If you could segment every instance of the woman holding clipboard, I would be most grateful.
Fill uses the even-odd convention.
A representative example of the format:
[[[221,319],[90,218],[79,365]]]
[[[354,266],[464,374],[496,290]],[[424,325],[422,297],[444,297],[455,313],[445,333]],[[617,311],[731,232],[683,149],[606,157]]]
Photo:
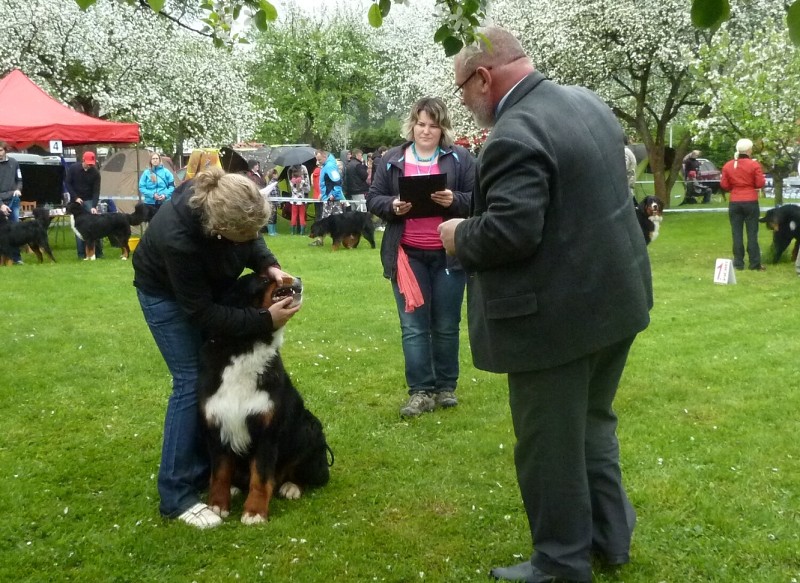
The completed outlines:
[[[453,144],[452,124],[444,102],[437,98],[425,97],[416,102],[403,126],[403,135],[409,141],[387,151],[373,170],[372,184],[366,198],[367,209],[387,223],[380,248],[384,276],[391,282],[399,314],[409,400],[399,411],[402,417],[414,417],[437,408],[453,407],[458,404],[455,392],[459,374],[459,329],[466,276],[455,258],[446,255],[436,228],[445,220],[457,217],[467,217],[474,180],[475,162],[469,150]]]

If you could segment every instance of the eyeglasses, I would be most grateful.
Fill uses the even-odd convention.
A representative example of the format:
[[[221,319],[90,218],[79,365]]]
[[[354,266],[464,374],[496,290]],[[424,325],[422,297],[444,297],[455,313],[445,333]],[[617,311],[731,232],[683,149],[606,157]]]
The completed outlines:
[[[478,72],[478,68],[476,68],[462,83],[457,86],[453,93],[456,97],[460,97],[464,87],[476,74]],[[491,70],[493,68],[491,66],[483,68],[487,70]]]

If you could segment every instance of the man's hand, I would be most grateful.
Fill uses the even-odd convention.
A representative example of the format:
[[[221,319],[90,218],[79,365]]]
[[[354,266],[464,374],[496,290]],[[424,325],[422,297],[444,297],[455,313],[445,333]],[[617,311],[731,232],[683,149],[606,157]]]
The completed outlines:
[[[4,204],[0,204],[0,212],[7,216],[10,215],[11,211],[10,207]]]
[[[440,224],[438,230],[441,240],[447,254],[450,255],[455,255],[456,251],[455,244],[455,231],[459,224],[466,219],[457,218],[455,219],[451,219]]]

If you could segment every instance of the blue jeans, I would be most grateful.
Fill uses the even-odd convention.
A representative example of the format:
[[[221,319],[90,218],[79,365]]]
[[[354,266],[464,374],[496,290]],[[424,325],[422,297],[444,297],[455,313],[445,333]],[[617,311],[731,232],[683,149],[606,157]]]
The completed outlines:
[[[20,197],[12,196],[5,204],[11,209],[11,213],[8,217],[11,223],[18,223],[20,220],[20,207],[21,201]],[[11,258],[14,263],[21,261],[21,257],[19,247],[12,248]]]
[[[77,255],[81,259],[85,258],[85,242],[76,236]],[[104,258],[103,249],[103,243],[102,239],[95,241],[95,256],[98,258]],[[84,200],[82,204],[85,209],[90,213],[92,208],[91,201]]]
[[[158,480],[161,514],[167,517],[174,518],[199,501],[198,492],[208,486],[210,468],[208,452],[200,431],[196,390],[202,334],[175,301],[151,296],[137,290],[138,298],[146,321],[173,378],[172,394],[169,398],[164,425],[164,434]]]
[[[428,392],[455,391],[459,374],[459,328],[466,276],[463,270],[447,270],[445,250],[426,250],[404,247],[423,296],[424,304],[410,313],[405,313],[405,299],[400,293],[396,278],[392,282],[401,325],[403,351],[405,360],[405,375],[410,394],[423,391]]]

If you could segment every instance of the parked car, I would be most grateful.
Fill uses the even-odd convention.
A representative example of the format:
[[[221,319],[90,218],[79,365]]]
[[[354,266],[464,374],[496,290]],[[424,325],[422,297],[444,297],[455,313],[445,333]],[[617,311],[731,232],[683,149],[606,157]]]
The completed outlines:
[[[714,164],[714,163],[704,158],[699,158],[697,159],[700,164],[700,169],[698,175],[698,181],[703,185],[711,188],[713,193],[716,193],[720,191],[721,172]]]

